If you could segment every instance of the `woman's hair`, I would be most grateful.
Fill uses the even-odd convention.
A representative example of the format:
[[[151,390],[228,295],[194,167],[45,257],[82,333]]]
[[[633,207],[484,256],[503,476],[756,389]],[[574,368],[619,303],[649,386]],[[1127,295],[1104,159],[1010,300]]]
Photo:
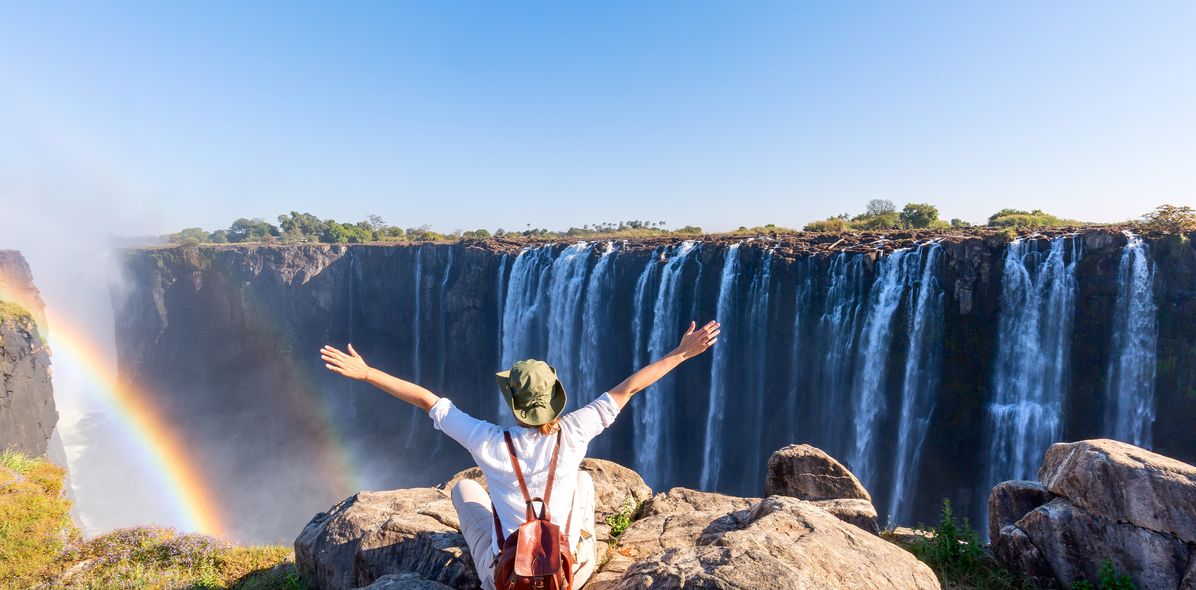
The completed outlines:
[[[555,433],[560,429],[559,422],[559,416],[549,422],[535,427],[541,432],[539,433],[546,435]]]

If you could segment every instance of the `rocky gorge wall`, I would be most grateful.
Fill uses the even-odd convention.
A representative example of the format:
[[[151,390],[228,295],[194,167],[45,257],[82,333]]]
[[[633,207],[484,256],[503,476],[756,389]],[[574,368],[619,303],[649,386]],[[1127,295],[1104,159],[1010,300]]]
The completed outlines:
[[[632,370],[671,348],[689,320],[720,319],[724,330],[716,349],[688,363],[632,403],[610,431],[595,441],[590,454],[632,466],[656,489],[681,486],[756,497],[769,450],[805,441],[842,458],[868,487],[884,522],[930,522],[945,496],[980,523],[992,484],[1029,477],[1050,442],[1111,435],[1122,428],[1134,442],[1185,461],[1196,459],[1196,437],[1185,424],[1196,404],[1196,249],[1180,236],[1148,236],[1140,242],[1117,231],[1101,229],[1014,241],[993,234],[721,239],[542,244],[531,248],[504,242],[380,245],[244,245],[136,249],[124,256],[131,291],[115,304],[120,375],[151,391],[222,493],[236,536],[247,539],[287,539],[313,513],[360,489],[388,489],[438,482],[471,463],[467,453],[432,429],[426,417],[393,398],[326,372],[316,353],[322,344],[352,342],[372,365],[429,387],[480,418],[505,420],[491,374],[520,358],[544,358],[558,369],[574,408],[617,383]]]
[[[20,252],[0,249],[0,306],[0,338],[0,450],[12,449],[36,456],[44,456],[51,447],[51,440],[58,417],[54,401],[51,379],[49,348],[39,331],[39,325],[44,325],[44,307],[34,283],[30,269]]]

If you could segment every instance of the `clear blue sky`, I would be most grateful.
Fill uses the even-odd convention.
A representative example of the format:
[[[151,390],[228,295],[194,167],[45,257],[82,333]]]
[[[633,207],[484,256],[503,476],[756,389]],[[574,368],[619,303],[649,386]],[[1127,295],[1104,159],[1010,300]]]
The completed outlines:
[[[746,224],[796,225],[832,214],[859,211],[870,197],[935,203],[944,216],[979,221],[1000,207],[1038,208],[1095,222],[1133,218],[1161,203],[1196,204],[1196,2],[460,2],[317,3],[300,2],[7,3],[0,7],[0,197],[7,212],[35,220],[71,214],[129,235],[172,231],[185,226],[224,227],[237,216],[272,218],[293,209],[349,221],[374,213],[399,226],[429,223],[438,229],[551,227],[636,218],[723,230]]]

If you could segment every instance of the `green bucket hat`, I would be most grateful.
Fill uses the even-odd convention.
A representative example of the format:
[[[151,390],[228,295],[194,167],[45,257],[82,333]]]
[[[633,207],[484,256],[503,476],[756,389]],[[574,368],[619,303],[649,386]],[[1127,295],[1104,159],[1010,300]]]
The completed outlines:
[[[555,369],[543,361],[532,359],[515,362],[509,370],[496,373],[496,380],[499,387],[517,419],[527,425],[536,426],[548,423],[555,418],[563,411],[567,400],[565,390],[556,375]]]

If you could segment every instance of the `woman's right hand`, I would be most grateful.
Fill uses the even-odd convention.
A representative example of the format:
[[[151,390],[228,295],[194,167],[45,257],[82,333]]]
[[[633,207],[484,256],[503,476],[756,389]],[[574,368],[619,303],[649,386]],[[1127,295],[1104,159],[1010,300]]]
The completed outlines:
[[[696,328],[696,323],[692,322],[674,351],[684,359],[691,358],[700,354],[715,343],[720,332],[720,324],[716,321],[712,320],[701,328]]]
[[[369,375],[371,369],[349,343],[348,346],[348,353],[343,352],[331,346],[325,345],[321,350],[321,357],[325,362],[326,368],[343,376],[358,380],[365,380]]]

